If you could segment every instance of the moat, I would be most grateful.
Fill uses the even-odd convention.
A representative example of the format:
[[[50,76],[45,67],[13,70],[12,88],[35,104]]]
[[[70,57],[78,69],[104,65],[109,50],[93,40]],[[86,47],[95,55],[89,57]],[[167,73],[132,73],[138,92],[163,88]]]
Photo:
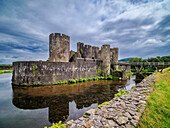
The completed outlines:
[[[106,101],[111,100],[118,91],[125,90],[130,90],[133,85],[135,85],[134,78],[135,80],[135,76],[131,76],[130,80],[124,81],[101,80],[95,81],[84,82],[76,84],[52,86],[30,87],[14,87],[12,88],[11,84],[11,80],[12,74],[1,74],[0,77],[0,124],[1,128],[5,128],[6,127],[10,128],[15,127],[20,128],[25,127],[23,128],[28,128],[32,127],[41,128],[45,126],[51,126],[51,123],[56,122],[60,120],[64,121],[73,119],[73,120],[77,119],[82,116],[88,110],[92,108],[96,108],[100,104]]]

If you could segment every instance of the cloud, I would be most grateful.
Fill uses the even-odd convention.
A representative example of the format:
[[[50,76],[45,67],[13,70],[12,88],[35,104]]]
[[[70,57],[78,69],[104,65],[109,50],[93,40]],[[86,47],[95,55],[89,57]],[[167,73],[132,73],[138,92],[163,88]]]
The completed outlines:
[[[39,1],[31,0],[27,1],[17,0],[2,0],[0,3],[1,6],[0,11],[0,54],[1,63],[10,63],[17,60],[37,60],[41,59],[46,60],[48,57],[48,34],[58,32],[71,36],[71,49],[76,50],[76,42],[81,41],[85,43],[101,47],[104,44],[109,44],[113,47],[119,47],[120,51],[120,58],[130,57],[128,56],[146,57],[152,55],[168,55],[169,43],[170,38],[169,35],[170,31],[169,26],[170,14],[169,16],[170,8],[170,0],[106,0],[99,1],[97,0],[49,0]],[[156,49],[160,49],[165,48],[164,53]]]

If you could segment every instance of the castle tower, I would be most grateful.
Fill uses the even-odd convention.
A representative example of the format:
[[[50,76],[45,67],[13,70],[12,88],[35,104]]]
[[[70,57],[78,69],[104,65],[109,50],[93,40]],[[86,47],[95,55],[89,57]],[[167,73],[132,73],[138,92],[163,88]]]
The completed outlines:
[[[101,48],[101,57],[102,63],[101,68],[103,73],[109,75],[110,73],[110,45],[103,45]]]
[[[98,56],[99,52],[99,47],[94,47],[93,45],[92,50],[92,58],[97,59],[99,58],[99,54]]]
[[[110,50],[111,64],[112,65],[114,66],[114,70],[117,70],[118,69],[118,65],[113,65],[118,63],[118,48],[111,48]]]
[[[66,35],[58,33],[53,33],[49,35],[49,61],[54,62],[69,62],[69,58],[70,42],[70,37]]]
[[[78,42],[77,45],[77,53],[80,53],[81,55],[82,58],[84,46],[84,43]]]
[[[90,45],[85,45],[83,51],[83,58],[92,58],[92,46]]]

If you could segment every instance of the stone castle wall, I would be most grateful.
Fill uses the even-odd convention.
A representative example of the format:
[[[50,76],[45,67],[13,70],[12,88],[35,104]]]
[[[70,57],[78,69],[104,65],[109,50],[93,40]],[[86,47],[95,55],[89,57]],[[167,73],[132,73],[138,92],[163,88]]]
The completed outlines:
[[[48,85],[56,83],[60,81],[66,81],[70,79],[88,78],[96,76],[97,69],[99,68],[101,61],[102,60],[86,59],[78,59],[74,62],[57,62],[37,61],[26,61],[14,62],[13,65],[14,65],[13,72],[12,83],[16,85],[34,85],[39,84]]]
[[[103,45],[101,49],[101,53],[102,67],[102,72],[105,74],[110,74],[110,45]]]
[[[54,62],[69,62],[69,58],[70,44],[70,37],[66,35],[58,33],[52,33],[51,35],[50,33],[49,40],[49,61]]]
[[[39,83],[44,85],[45,84],[50,84],[61,81],[66,81],[70,79],[76,79],[88,77],[88,78],[96,76],[97,69],[98,69],[100,65],[100,72],[108,75],[110,74],[110,70],[111,64],[119,63],[118,62],[118,48],[110,48],[110,45],[103,45],[99,51],[99,47],[95,47],[90,45],[84,45],[84,43],[78,42],[77,45],[77,52],[71,51],[70,50],[70,37],[64,34],[56,33],[52,33],[49,37],[49,57],[48,61],[32,61],[14,62],[14,69],[12,82],[15,84],[20,85],[24,85],[22,84],[29,85],[33,85]]]
[[[98,56],[99,51],[99,47],[95,47],[90,45],[84,45],[84,43],[78,42],[77,45],[77,52],[79,52],[80,53],[82,58],[87,58],[100,59]]]

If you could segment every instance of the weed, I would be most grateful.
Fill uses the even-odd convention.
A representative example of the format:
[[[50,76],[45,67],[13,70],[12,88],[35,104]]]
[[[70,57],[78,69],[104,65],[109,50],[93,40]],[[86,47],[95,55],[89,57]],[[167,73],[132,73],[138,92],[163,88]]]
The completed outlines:
[[[137,111],[137,112],[141,112],[138,108]]]
[[[12,73],[14,71],[12,70],[0,70],[0,74],[7,73]]]
[[[43,127],[45,128],[66,128],[66,127],[63,123],[62,125],[62,121],[57,122],[59,123],[52,123],[54,124],[50,127],[45,126],[47,127]]]
[[[76,83],[76,80],[72,79],[68,80],[68,83]]]
[[[123,95],[128,94],[128,91],[127,93],[124,89],[123,91],[121,91],[113,96],[116,97],[114,98],[119,97]]]
[[[102,104],[98,105],[98,107],[96,108],[98,108],[103,105],[111,105],[107,102],[103,102]]]

